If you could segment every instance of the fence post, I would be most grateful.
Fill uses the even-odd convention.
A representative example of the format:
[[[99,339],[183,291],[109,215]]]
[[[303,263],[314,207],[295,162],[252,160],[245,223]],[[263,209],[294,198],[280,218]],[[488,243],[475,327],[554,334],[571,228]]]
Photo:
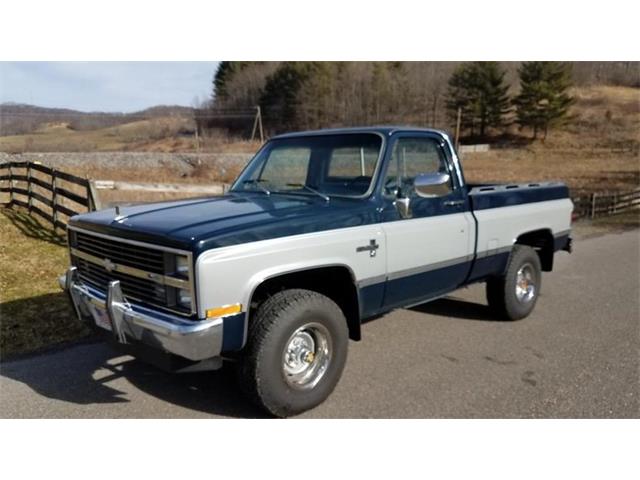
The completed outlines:
[[[259,105],[257,108],[258,119],[259,125],[260,139],[261,143],[264,143],[264,133],[262,119],[261,108]]]
[[[27,165],[27,177],[28,203],[28,211],[30,215],[32,211],[32,184],[31,180],[32,174],[31,163],[30,161]]]
[[[596,212],[597,196],[597,192],[593,192],[591,196],[591,213],[590,217],[591,219],[595,218]]]
[[[56,179],[56,171],[53,167],[51,175],[52,181],[51,183],[52,187],[52,213],[53,227],[55,233],[57,230],[57,195],[56,188],[57,184]]]
[[[454,145],[456,150],[456,152],[459,156],[459,143],[461,124],[462,110],[460,106],[457,111],[456,127],[455,132],[455,141]]]
[[[89,211],[93,211],[101,209],[101,204],[96,186],[94,181],[87,178],[88,181],[87,186],[87,195],[89,206]]]
[[[9,205],[12,205],[14,200],[13,183],[13,174],[12,165],[13,164],[9,163],[9,190],[10,198]]]

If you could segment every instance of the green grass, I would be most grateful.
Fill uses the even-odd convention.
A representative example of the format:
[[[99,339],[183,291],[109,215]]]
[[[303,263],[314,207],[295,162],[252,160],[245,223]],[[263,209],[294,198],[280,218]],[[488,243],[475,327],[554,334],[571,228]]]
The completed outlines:
[[[57,277],[67,269],[69,261],[64,236],[56,234],[25,213],[4,208],[0,208],[0,306],[0,358],[4,359],[19,354],[29,353],[62,343],[80,339],[88,336],[90,332],[75,316],[67,296],[58,288]]]

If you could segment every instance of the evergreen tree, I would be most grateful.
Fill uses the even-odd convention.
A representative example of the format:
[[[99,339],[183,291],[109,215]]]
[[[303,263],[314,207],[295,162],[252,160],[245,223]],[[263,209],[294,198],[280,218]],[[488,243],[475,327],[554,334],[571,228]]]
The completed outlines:
[[[541,129],[544,134],[543,139],[547,137],[548,128],[564,124],[568,119],[568,110],[574,99],[568,95],[567,91],[571,84],[571,70],[569,64],[558,62],[529,61],[523,62],[519,70],[521,93],[512,101],[516,107],[517,121],[521,126],[532,128],[533,132],[533,139],[537,138],[538,133]]]
[[[227,86],[235,73],[245,67],[245,66],[251,62],[225,61],[221,61],[214,76],[213,83],[213,98],[216,103],[223,102],[227,94]]]
[[[470,130],[472,136],[478,127],[480,136],[484,136],[488,127],[498,128],[504,124],[504,116],[510,109],[509,105],[508,88],[504,80],[506,72],[502,70],[497,62],[473,62],[460,65],[454,72],[450,78],[449,83],[447,107],[453,120],[457,117],[458,108],[462,110],[462,127]]]
[[[269,125],[277,131],[300,128],[301,121],[303,117],[303,106],[300,98],[303,86],[321,66],[315,62],[283,62],[275,72],[268,77],[260,100],[260,104],[265,117],[269,121]]]

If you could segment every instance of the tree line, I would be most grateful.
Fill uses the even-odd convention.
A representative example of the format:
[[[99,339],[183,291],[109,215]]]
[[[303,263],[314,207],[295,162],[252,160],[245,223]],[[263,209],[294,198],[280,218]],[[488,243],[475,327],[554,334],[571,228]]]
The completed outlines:
[[[212,100],[208,107],[212,110],[260,106],[265,124],[270,133],[286,131],[341,126],[388,124],[412,124],[448,129],[455,125],[459,112],[463,134],[476,137],[502,133],[507,125],[515,122],[522,129],[529,131],[532,137],[546,136],[549,130],[570,120],[568,112],[573,101],[568,92],[573,83],[623,83],[640,86],[637,62],[610,62],[610,68],[603,69],[600,62],[581,63],[532,61],[527,62],[232,62],[221,62],[213,80]],[[617,77],[602,80],[603,72],[617,72]]]

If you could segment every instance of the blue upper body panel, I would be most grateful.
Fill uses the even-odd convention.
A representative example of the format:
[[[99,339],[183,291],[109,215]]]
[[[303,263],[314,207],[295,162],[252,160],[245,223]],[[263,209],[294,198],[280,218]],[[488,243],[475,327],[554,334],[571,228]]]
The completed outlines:
[[[333,198],[328,202],[312,195],[286,194],[232,193],[221,197],[202,198],[125,207],[120,208],[120,219],[116,219],[115,209],[107,209],[72,217],[71,226],[168,246],[190,250],[197,252],[213,248],[284,236],[369,224],[377,221],[377,212],[370,200]]]

